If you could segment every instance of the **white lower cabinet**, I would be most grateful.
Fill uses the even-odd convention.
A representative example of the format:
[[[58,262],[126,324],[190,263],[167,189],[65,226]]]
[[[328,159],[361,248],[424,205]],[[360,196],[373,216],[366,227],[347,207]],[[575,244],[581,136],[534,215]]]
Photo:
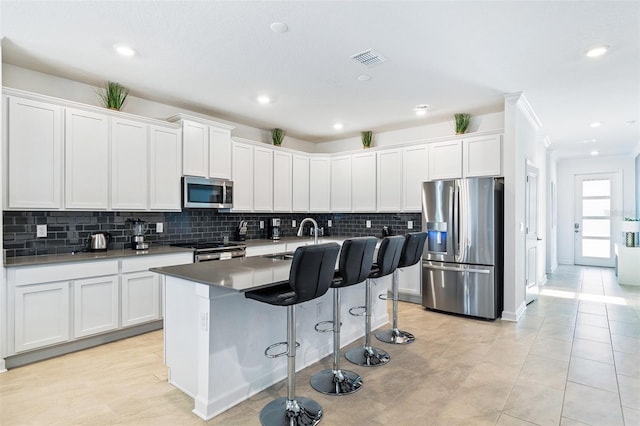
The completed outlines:
[[[248,247],[246,249],[246,257],[260,256],[270,254],[279,253],[287,251],[287,245],[284,243],[276,243],[274,244],[264,245]]]
[[[415,296],[421,296],[421,262],[416,263],[418,264],[403,268],[398,268],[398,293]]]
[[[14,349],[16,353],[62,342],[69,340],[69,281],[39,284],[16,287],[14,297],[15,302],[14,309],[15,332]]]
[[[109,276],[96,278],[77,280],[73,284],[73,308],[74,318],[73,337],[77,338],[112,330],[118,328],[118,304],[119,300],[118,283],[118,275]]]
[[[156,320],[161,318],[160,281],[160,276],[154,272],[141,272],[122,274],[122,313],[121,318],[123,327],[131,326],[142,323]]]

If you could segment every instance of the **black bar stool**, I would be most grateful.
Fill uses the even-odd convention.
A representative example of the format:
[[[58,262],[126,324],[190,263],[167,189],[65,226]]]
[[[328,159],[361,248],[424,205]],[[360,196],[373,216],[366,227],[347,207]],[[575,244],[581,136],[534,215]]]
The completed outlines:
[[[323,332],[333,331],[333,368],[324,370],[312,376],[310,382],[313,388],[322,393],[332,395],[346,395],[359,390],[362,385],[361,377],[352,371],[340,369],[339,362],[341,319],[340,289],[346,287],[360,283],[366,280],[370,273],[373,262],[373,258],[377,241],[376,237],[364,237],[346,240],[343,242],[340,254],[339,271],[334,275],[334,279],[331,285],[333,289],[333,321],[326,321],[316,324],[316,331]],[[332,328],[324,329],[319,328],[323,324],[332,324]]]
[[[320,405],[311,399],[295,396],[295,363],[296,349],[299,345],[296,341],[295,305],[323,296],[328,290],[332,282],[340,246],[336,243],[323,244],[300,247],[295,251],[292,262],[288,281],[277,283],[270,287],[245,293],[245,297],[273,305],[287,307],[287,341],[274,344],[265,349],[265,355],[271,358],[287,355],[287,381],[288,386],[287,397],[281,397],[267,404],[260,412],[260,421],[263,426],[300,425],[315,425],[320,422],[323,413]],[[275,354],[268,353],[272,348],[286,344],[286,351]]]
[[[398,269],[415,265],[420,261],[427,235],[427,233],[421,232],[410,233],[405,236],[405,240],[397,269],[393,271],[392,286],[393,316],[392,329],[383,330],[376,333],[376,338],[383,342],[395,344],[407,344],[412,342],[416,339],[411,333],[399,330],[397,325],[398,305]],[[386,295],[380,298],[386,299]]]
[[[348,350],[345,355],[346,359],[355,364],[362,366],[376,366],[383,365],[389,362],[390,358],[388,353],[380,349],[371,346],[371,312],[372,306],[371,283],[371,278],[379,278],[391,274],[396,269],[399,262],[404,242],[404,236],[391,236],[383,239],[378,250],[377,261],[372,267],[372,271],[367,280],[365,288],[365,306],[356,307],[349,310],[353,316],[355,310],[364,308],[365,312],[365,343],[364,347],[358,347]]]

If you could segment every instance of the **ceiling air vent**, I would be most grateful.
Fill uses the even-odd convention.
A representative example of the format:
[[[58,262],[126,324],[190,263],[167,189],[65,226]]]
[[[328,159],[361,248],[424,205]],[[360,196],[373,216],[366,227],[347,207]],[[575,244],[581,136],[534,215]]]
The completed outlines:
[[[364,65],[368,67],[372,67],[373,66],[382,63],[388,60],[373,49],[368,50],[364,51],[351,56],[351,58]]]

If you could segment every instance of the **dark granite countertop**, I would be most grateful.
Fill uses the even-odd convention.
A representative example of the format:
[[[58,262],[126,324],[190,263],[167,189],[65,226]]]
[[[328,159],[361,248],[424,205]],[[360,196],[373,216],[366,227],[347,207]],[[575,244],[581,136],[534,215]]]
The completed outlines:
[[[156,247],[151,247],[147,250],[137,251],[130,249],[114,250],[110,250],[103,252],[80,252],[72,254],[45,255],[12,257],[5,259],[4,266],[8,268],[12,267],[41,265],[46,264],[86,261],[107,260],[137,256],[156,255],[177,253],[192,252],[192,249],[168,246],[160,246]]]

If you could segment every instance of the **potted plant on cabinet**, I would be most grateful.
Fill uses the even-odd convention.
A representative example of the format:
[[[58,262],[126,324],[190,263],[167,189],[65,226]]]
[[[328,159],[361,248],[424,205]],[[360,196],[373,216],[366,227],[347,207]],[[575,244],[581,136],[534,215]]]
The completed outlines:
[[[456,113],[458,114],[454,114],[455,124],[455,128],[456,134],[464,134],[466,131],[470,122],[471,115],[467,113]]]
[[[362,133],[361,131],[361,136],[363,148],[370,148],[372,140],[372,131],[363,131]]]
[[[129,93],[129,89],[116,82],[109,81],[105,85],[104,89],[99,90],[98,94],[106,108],[117,110],[121,109]]]
[[[283,139],[285,135],[285,131],[281,129],[275,127],[272,131],[272,139],[273,145],[278,146],[282,144]]]

